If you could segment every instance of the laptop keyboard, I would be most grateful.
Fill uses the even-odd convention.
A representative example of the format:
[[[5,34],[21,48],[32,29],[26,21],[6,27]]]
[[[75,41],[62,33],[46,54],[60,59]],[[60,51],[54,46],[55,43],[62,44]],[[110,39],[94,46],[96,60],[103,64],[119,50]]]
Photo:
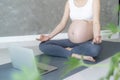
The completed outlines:
[[[41,74],[45,74],[52,71],[57,69],[58,68],[47,64],[42,63],[38,63],[37,66],[38,70]]]
[[[44,74],[48,72],[50,70],[40,69],[38,66],[38,72],[43,75]]]

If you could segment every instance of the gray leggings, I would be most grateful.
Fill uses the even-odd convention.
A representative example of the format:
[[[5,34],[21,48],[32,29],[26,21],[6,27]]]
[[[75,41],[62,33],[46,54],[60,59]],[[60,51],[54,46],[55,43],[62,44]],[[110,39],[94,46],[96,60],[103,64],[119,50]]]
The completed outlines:
[[[100,44],[92,44],[92,41],[88,41],[83,43],[73,43],[68,39],[64,39],[60,40],[51,40],[44,42],[40,43],[39,47],[42,52],[48,55],[62,57],[70,57],[72,53],[74,53],[82,55],[90,56],[95,57],[100,53],[101,49],[101,48]],[[66,48],[69,47],[73,49],[70,51],[64,48]]]

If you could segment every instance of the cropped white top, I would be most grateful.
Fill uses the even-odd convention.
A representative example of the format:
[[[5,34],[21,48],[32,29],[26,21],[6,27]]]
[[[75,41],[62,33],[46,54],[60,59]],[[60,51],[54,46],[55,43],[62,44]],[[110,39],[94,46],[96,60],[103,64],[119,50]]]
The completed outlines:
[[[92,3],[93,5],[93,0],[87,0],[87,2],[84,6],[80,7],[78,7],[74,4],[74,0],[69,0],[69,3],[70,7],[69,5],[70,9],[70,16],[71,20],[89,20],[93,19],[93,10]]]

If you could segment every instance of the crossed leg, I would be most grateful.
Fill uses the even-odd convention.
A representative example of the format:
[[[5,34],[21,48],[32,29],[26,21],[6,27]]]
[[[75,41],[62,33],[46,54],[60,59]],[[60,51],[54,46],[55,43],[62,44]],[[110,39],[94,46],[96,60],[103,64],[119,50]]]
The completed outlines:
[[[93,61],[93,62],[95,61],[93,57],[96,57],[99,53],[101,49],[100,45],[90,43],[92,42],[90,41],[89,41],[82,43],[77,44],[75,43],[70,42],[68,39],[64,39],[66,40],[51,40],[40,44],[39,47],[42,52],[48,55],[62,57],[74,57],[78,59],[81,59],[83,55],[83,59],[86,60]]]

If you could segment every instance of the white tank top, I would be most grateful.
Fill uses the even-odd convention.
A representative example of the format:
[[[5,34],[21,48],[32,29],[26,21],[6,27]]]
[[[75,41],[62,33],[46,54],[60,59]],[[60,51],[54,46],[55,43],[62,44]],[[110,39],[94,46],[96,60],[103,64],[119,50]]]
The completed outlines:
[[[70,10],[70,16],[71,20],[92,20],[93,18],[93,10],[92,3],[93,5],[93,0],[87,0],[87,2],[84,6],[80,7],[78,7],[74,4],[74,0],[69,0]]]

